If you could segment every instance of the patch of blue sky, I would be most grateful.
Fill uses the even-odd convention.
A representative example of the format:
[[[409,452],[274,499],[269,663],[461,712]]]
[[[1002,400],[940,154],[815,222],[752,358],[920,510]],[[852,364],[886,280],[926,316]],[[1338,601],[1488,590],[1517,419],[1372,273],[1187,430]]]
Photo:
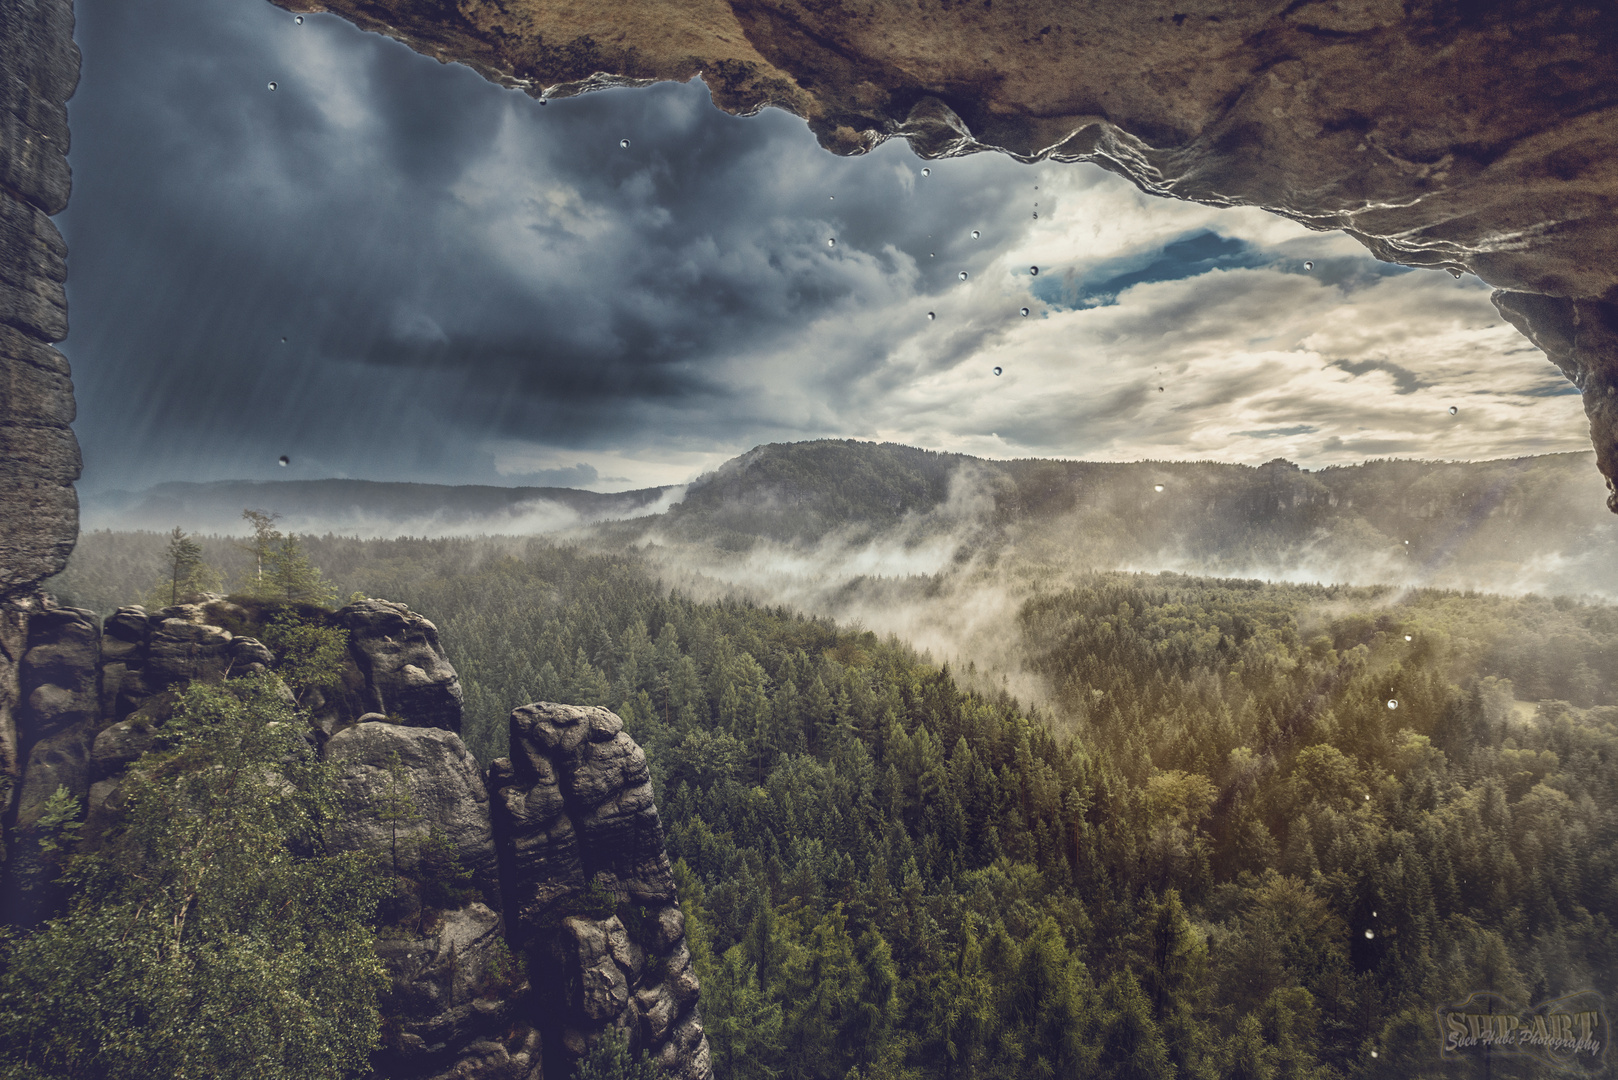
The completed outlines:
[[[1371,257],[1322,259],[1311,272],[1304,269],[1304,261],[1292,255],[1284,256],[1236,237],[1229,237],[1210,230],[1199,230],[1156,248],[1146,249],[1104,261],[1083,270],[1073,266],[1057,274],[1056,268],[1042,268],[1042,274],[1030,283],[1030,292],[1051,309],[1077,309],[1116,305],[1120,294],[1134,285],[1189,279],[1217,270],[1268,268],[1291,273],[1311,273],[1327,284],[1350,285],[1358,281],[1409,272],[1412,268],[1379,262]]]

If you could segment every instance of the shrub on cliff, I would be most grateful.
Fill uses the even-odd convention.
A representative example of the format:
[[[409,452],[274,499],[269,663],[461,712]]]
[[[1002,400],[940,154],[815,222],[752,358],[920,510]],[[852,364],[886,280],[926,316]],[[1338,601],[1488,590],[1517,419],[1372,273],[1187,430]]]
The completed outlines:
[[[140,758],[123,783],[124,812],[96,848],[73,856],[66,875],[74,900],[67,914],[6,948],[0,978],[0,1076],[131,1078],[338,1078],[364,1071],[378,1029],[377,994],[385,983],[367,924],[380,888],[363,855],[326,855],[322,837],[334,807],[328,768],[315,760],[301,734],[305,727],[264,677],[247,677],[223,687],[194,685],[185,692],[159,747]]]

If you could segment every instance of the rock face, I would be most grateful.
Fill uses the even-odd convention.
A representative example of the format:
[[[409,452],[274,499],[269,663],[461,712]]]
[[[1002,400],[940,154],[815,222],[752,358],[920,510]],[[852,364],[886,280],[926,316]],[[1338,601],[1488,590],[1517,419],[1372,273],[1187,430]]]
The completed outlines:
[[[81,800],[90,790],[91,748],[100,720],[100,626],[94,612],[75,608],[51,608],[30,615],[27,627],[27,648],[19,666],[20,707],[16,727],[18,760],[24,763],[11,812],[6,815],[8,857],[0,897],[0,918],[12,925],[32,925],[51,912],[60,898],[52,883],[57,867],[41,855],[37,827],[47,801],[60,786]]]
[[[336,613],[336,623],[349,631],[353,655],[366,679],[368,708],[372,711],[411,717],[411,723],[460,731],[463,698],[458,678],[439,644],[437,628],[429,621],[400,604],[377,600],[366,600],[346,606]]]
[[[531,1080],[571,1076],[574,1062],[610,1028],[623,1029],[681,1080],[706,1080],[712,1075],[697,1003],[698,989],[643,754],[610,711],[542,703],[512,713],[513,760],[497,761],[486,777],[459,737],[461,689],[430,622],[403,606],[373,599],[323,616],[350,633],[350,657],[342,688],[313,702],[310,741],[335,768],[340,813],[328,838],[333,850],[371,852],[394,885],[379,914],[377,950],[391,981],[382,995],[383,1045],[372,1057],[373,1080]],[[16,658],[14,682],[0,684],[0,785],[16,796],[6,824],[0,920],[33,927],[63,901],[51,884],[59,867],[41,852],[37,824],[49,796],[61,786],[89,804],[88,838],[116,820],[125,772],[155,741],[185,683],[222,681],[273,666],[276,658],[263,643],[238,631],[263,623],[270,613],[217,600],[162,609],[120,608],[101,625],[92,612],[42,604],[0,623],[0,648]]]
[[[547,1075],[571,1075],[572,1063],[612,1027],[627,1031],[632,1046],[646,1050],[680,1080],[703,1080],[711,1075],[708,1047],[697,1007],[697,986],[643,752],[623,730],[620,717],[602,708],[536,703],[512,712],[510,734],[512,756],[490,766],[489,782],[509,930],[514,945],[526,955],[543,1014],[553,1021],[545,1030]]]
[[[828,150],[853,155],[900,136],[926,158],[994,150],[1025,160],[1094,161],[1156,194],[1220,205],[1256,205],[1322,230],[1344,229],[1385,261],[1474,273],[1497,288],[1502,312],[1542,311],[1545,331],[1584,339],[1557,360],[1584,390],[1600,466],[1611,482],[1618,464],[1618,436],[1605,394],[1618,361],[1609,337],[1581,329],[1618,321],[1618,7],[1600,0],[1512,0],[1484,5],[1452,0],[1276,0],[1266,2],[1116,0],[1079,6],[1048,0],[933,0],[866,6],[793,0],[617,0],[561,5],[539,0],[271,0],[288,10],[327,10],[442,60],[462,61],[496,82],[542,96],[567,96],[603,87],[702,77],[720,108],[739,114],[774,105],[803,116]]]
[[[12,602],[32,591],[40,580],[61,570],[76,540],[78,509],[72,483],[80,473],[79,448],[69,425],[75,416],[69,365],[51,344],[66,337],[66,247],[50,217],[66,208],[69,192],[67,101],[77,84],[80,56],[73,42],[72,0],[0,0],[0,165],[0,604]]]

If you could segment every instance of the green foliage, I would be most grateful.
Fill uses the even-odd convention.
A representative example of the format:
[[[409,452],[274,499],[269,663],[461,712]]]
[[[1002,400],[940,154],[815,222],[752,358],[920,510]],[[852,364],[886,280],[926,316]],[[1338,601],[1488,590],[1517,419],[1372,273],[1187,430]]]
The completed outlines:
[[[81,811],[79,800],[63,785],[58,785],[57,789],[48,797],[36,825],[39,849],[45,854],[53,854],[64,847],[81,827],[82,823],[79,819]]]
[[[275,670],[302,703],[311,690],[335,688],[341,683],[349,655],[347,630],[306,618],[295,609],[289,607],[278,610],[262,631],[264,644],[276,655]]]
[[[577,1064],[573,1075],[575,1080],[663,1080],[664,1072],[658,1064],[648,1059],[644,1052],[631,1055],[628,1035],[617,1029],[611,1029],[602,1035],[600,1042]]]
[[[169,542],[164,554],[163,572],[147,592],[146,597],[147,606],[155,609],[195,600],[202,594],[220,589],[220,580],[216,571],[204,561],[202,550],[194,538],[189,536],[177,525],[169,536]]]
[[[238,543],[238,547],[252,556],[251,568],[241,581],[240,590],[245,595],[284,601],[332,606],[340,593],[337,587],[323,579],[321,570],[312,565],[302,543],[296,535],[282,533],[273,526],[279,515],[249,508],[242,515],[254,528],[250,540]]]
[[[302,725],[263,677],[248,677],[222,687],[194,686],[184,693],[158,747],[141,758],[123,781],[127,810],[97,848],[74,856],[66,877],[73,899],[67,914],[8,946],[0,981],[0,1056],[10,1076],[135,1078],[344,1077],[364,1069],[377,1032],[376,996],[385,981],[367,925],[379,891],[364,858],[325,854],[322,838],[333,809],[329,769],[314,760],[300,733]]]

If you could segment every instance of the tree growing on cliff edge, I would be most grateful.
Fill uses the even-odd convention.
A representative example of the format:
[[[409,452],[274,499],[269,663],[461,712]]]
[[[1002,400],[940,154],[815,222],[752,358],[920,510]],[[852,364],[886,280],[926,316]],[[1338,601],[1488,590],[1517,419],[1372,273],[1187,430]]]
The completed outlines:
[[[296,536],[274,528],[279,515],[261,510],[245,509],[242,517],[252,525],[254,535],[249,539],[235,544],[253,556],[253,568],[240,584],[240,592],[256,597],[329,606],[336,602],[338,593],[335,587],[323,579],[320,569],[312,565]]]
[[[286,706],[269,677],[249,676],[221,687],[191,686],[162,732],[162,743],[133,765],[122,784],[123,814],[71,860],[66,877],[74,900],[67,914],[5,949],[0,963],[0,1077],[206,1080],[231,1075],[283,1080],[336,1080],[364,1072],[378,1029],[377,995],[386,983],[368,923],[382,889],[365,856],[326,854],[322,835],[335,808],[330,767],[317,761],[300,734],[306,724]]]
[[[216,590],[221,586],[218,575],[203,559],[201,547],[177,525],[172,531],[164,556],[164,573],[148,592],[147,606],[154,609],[189,601],[204,593]]]

